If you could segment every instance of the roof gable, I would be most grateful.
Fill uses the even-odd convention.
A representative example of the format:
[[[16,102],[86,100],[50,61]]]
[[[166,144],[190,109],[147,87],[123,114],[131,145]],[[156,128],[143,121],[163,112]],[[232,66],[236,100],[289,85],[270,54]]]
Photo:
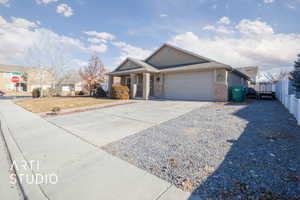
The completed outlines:
[[[212,60],[182,49],[172,46],[168,44],[165,44],[157,50],[149,57],[145,60],[148,63],[154,66],[159,69],[165,68],[168,67],[184,65],[197,64],[202,63],[211,62]]]
[[[154,72],[158,70],[157,69],[148,64],[143,61],[132,58],[128,58],[120,64],[114,72],[124,71],[128,70],[141,69],[146,71],[150,71]]]
[[[133,61],[132,59],[128,58],[126,60],[122,62],[116,70],[114,70],[114,72],[119,71],[121,71],[133,69],[141,68],[139,65],[134,62]]]

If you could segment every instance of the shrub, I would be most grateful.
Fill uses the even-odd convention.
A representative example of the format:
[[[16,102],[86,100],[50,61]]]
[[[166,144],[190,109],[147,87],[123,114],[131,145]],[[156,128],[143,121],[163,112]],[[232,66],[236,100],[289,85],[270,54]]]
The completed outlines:
[[[32,93],[32,97],[35,98],[39,98],[41,95],[41,88],[37,88],[33,89]]]
[[[111,92],[111,97],[117,99],[129,99],[129,88],[127,86],[119,85],[112,85]]]
[[[54,113],[57,114],[57,112],[59,112],[61,110],[60,107],[54,107],[50,110]]]
[[[77,96],[81,96],[85,94],[84,93],[83,91],[75,91],[75,95]]]
[[[96,90],[96,92],[95,96],[98,97],[105,97],[108,95],[106,93],[100,85]]]
[[[295,61],[294,70],[291,74],[292,74],[293,80],[293,85],[295,89],[296,98],[300,99],[300,54],[298,54],[298,59],[299,60]]]

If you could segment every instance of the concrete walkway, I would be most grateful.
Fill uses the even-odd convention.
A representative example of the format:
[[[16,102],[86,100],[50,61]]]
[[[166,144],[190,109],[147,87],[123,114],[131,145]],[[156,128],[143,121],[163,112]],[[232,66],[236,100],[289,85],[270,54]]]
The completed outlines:
[[[55,184],[45,183],[45,179],[42,184],[29,184],[26,180],[22,179],[22,185],[28,199],[49,199],[53,200],[60,199],[104,199],[108,200],[113,199],[147,200],[162,199],[166,200],[187,199],[191,195],[176,188],[169,183],[111,155],[101,150],[87,141],[72,134],[68,131],[52,124],[36,115],[24,110],[11,102],[3,99],[0,103],[0,116],[1,124],[5,125],[3,129],[5,136],[8,141],[10,153],[12,151],[13,158],[19,165],[17,171],[20,177],[25,174],[37,176],[41,174],[46,175],[57,175],[59,181]],[[32,165],[28,168],[21,167],[22,159],[27,163],[39,163]],[[8,199],[2,194],[4,193],[0,193],[0,199]]]

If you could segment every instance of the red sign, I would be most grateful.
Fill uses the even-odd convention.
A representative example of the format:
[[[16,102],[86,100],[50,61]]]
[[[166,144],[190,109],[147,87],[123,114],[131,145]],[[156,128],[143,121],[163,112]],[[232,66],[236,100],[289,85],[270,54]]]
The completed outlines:
[[[20,77],[18,76],[13,76],[12,78],[11,76],[11,81],[14,83],[19,83],[20,81]]]

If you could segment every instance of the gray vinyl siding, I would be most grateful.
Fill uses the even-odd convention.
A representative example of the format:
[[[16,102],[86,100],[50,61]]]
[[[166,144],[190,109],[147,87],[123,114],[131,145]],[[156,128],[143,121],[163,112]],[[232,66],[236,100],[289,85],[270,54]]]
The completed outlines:
[[[172,48],[166,47],[162,49],[155,55],[148,60],[146,61],[150,64],[157,67],[158,68],[162,68],[168,66],[178,65],[194,63],[200,63],[205,62],[204,60],[177,50]]]

